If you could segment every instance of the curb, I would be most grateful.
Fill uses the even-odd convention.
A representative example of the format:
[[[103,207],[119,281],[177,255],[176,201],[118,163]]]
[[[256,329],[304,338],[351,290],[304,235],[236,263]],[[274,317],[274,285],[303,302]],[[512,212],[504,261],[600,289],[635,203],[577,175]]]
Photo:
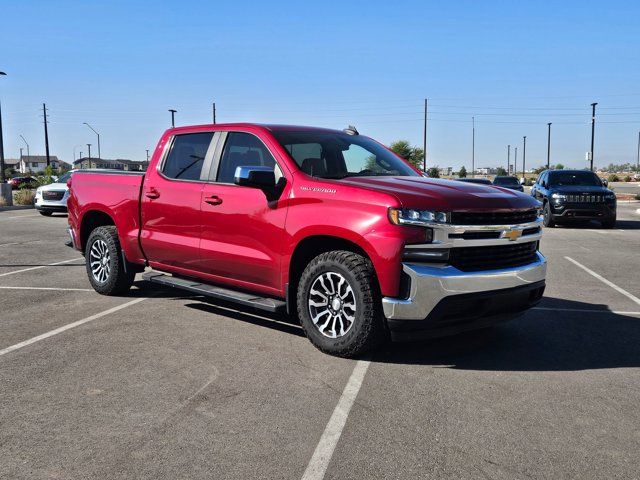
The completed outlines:
[[[36,208],[32,205],[27,205],[21,206],[15,205],[13,206],[6,206],[0,207],[0,212],[4,211],[21,210],[33,209]]]

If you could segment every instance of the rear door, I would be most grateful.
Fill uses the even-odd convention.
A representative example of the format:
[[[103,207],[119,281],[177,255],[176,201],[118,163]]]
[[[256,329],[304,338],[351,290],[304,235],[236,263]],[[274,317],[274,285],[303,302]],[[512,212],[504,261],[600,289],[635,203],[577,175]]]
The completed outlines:
[[[200,132],[177,134],[168,141],[163,159],[153,171],[147,172],[142,191],[142,222],[141,241],[143,249],[152,267],[176,267],[192,271],[198,271],[198,260],[201,229],[201,202],[202,190],[208,175],[213,154],[214,132]]]
[[[201,269],[229,283],[278,295],[282,287],[280,271],[286,213],[286,201],[289,191],[281,169],[270,150],[258,136],[247,132],[223,132],[221,136],[218,151],[212,164],[210,182],[202,189],[202,232],[200,246]],[[274,168],[276,178],[283,182],[283,191],[277,199],[268,200],[261,189],[234,185],[234,174],[238,166],[268,166]]]

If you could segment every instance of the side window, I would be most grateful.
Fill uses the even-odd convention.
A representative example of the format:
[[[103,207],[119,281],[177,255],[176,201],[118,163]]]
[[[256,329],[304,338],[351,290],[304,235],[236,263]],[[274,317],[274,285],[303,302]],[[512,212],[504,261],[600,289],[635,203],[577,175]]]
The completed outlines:
[[[251,134],[240,132],[230,132],[227,137],[224,149],[218,170],[217,178],[217,182],[224,183],[234,183],[234,179],[236,168],[240,166],[267,166],[275,169],[277,178],[281,175],[280,171],[276,164],[275,160],[266,147],[257,137]]]
[[[175,137],[170,150],[164,164],[162,172],[168,178],[183,180],[199,180],[205,157],[213,136],[213,132],[205,132],[203,133],[198,133],[179,135]]]

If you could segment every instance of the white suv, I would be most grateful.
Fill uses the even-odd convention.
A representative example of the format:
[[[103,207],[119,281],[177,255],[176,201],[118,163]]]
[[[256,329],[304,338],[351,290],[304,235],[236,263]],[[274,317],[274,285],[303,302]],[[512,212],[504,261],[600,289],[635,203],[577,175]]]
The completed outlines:
[[[37,188],[35,198],[35,207],[43,216],[49,216],[56,212],[67,213],[67,201],[69,193],[67,182],[75,171],[71,171],[64,174],[54,183]]]

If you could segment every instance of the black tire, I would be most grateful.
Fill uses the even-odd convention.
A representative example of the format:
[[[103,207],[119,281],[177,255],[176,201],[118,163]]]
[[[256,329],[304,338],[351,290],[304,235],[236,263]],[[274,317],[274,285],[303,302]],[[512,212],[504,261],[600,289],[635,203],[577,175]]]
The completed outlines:
[[[546,227],[554,227],[555,223],[552,217],[550,206],[548,202],[547,201],[544,205],[543,210],[543,225]]]
[[[361,255],[348,251],[330,251],[317,256],[308,264],[301,276],[297,291],[297,305],[298,315],[306,335],[315,347],[326,353],[343,357],[352,357],[360,355],[378,345],[384,338],[384,325],[380,295],[374,268],[370,261]],[[339,286],[337,290],[350,288],[352,293],[344,293],[353,297],[355,306],[354,319],[343,335],[332,338],[322,333],[319,326],[313,323],[310,310],[313,308],[310,304],[311,288],[326,273],[346,280],[346,286]],[[337,333],[336,321],[330,333]],[[331,318],[330,312],[328,317],[318,320],[318,324],[326,318]],[[344,326],[345,321],[341,318],[340,323]],[[330,303],[327,298],[327,310]]]
[[[134,280],[135,272],[134,268],[128,268],[126,272],[124,266],[116,226],[101,226],[93,230],[89,236],[85,250],[86,268],[90,283],[95,291],[103,295],[113,296],[126,293],[130,288]],[[102,257],[107,259],[103,266],[108,268],[108,272],[104,271],[103,275],[96,276],[92,270],[91,263],[97,261],[91,252],[95,245],[96,251],[100,247],[109,254]]]
[[[39,210],[39,213],[44,216],[48,216],[47,217],[52,215],[54,213],[51,211],[47,211]]]
[[[616,217],[613,217],[613,218],[602,221],[601,224],[602,228],[608,229],[612,229],[615,228],[616,222]]]

